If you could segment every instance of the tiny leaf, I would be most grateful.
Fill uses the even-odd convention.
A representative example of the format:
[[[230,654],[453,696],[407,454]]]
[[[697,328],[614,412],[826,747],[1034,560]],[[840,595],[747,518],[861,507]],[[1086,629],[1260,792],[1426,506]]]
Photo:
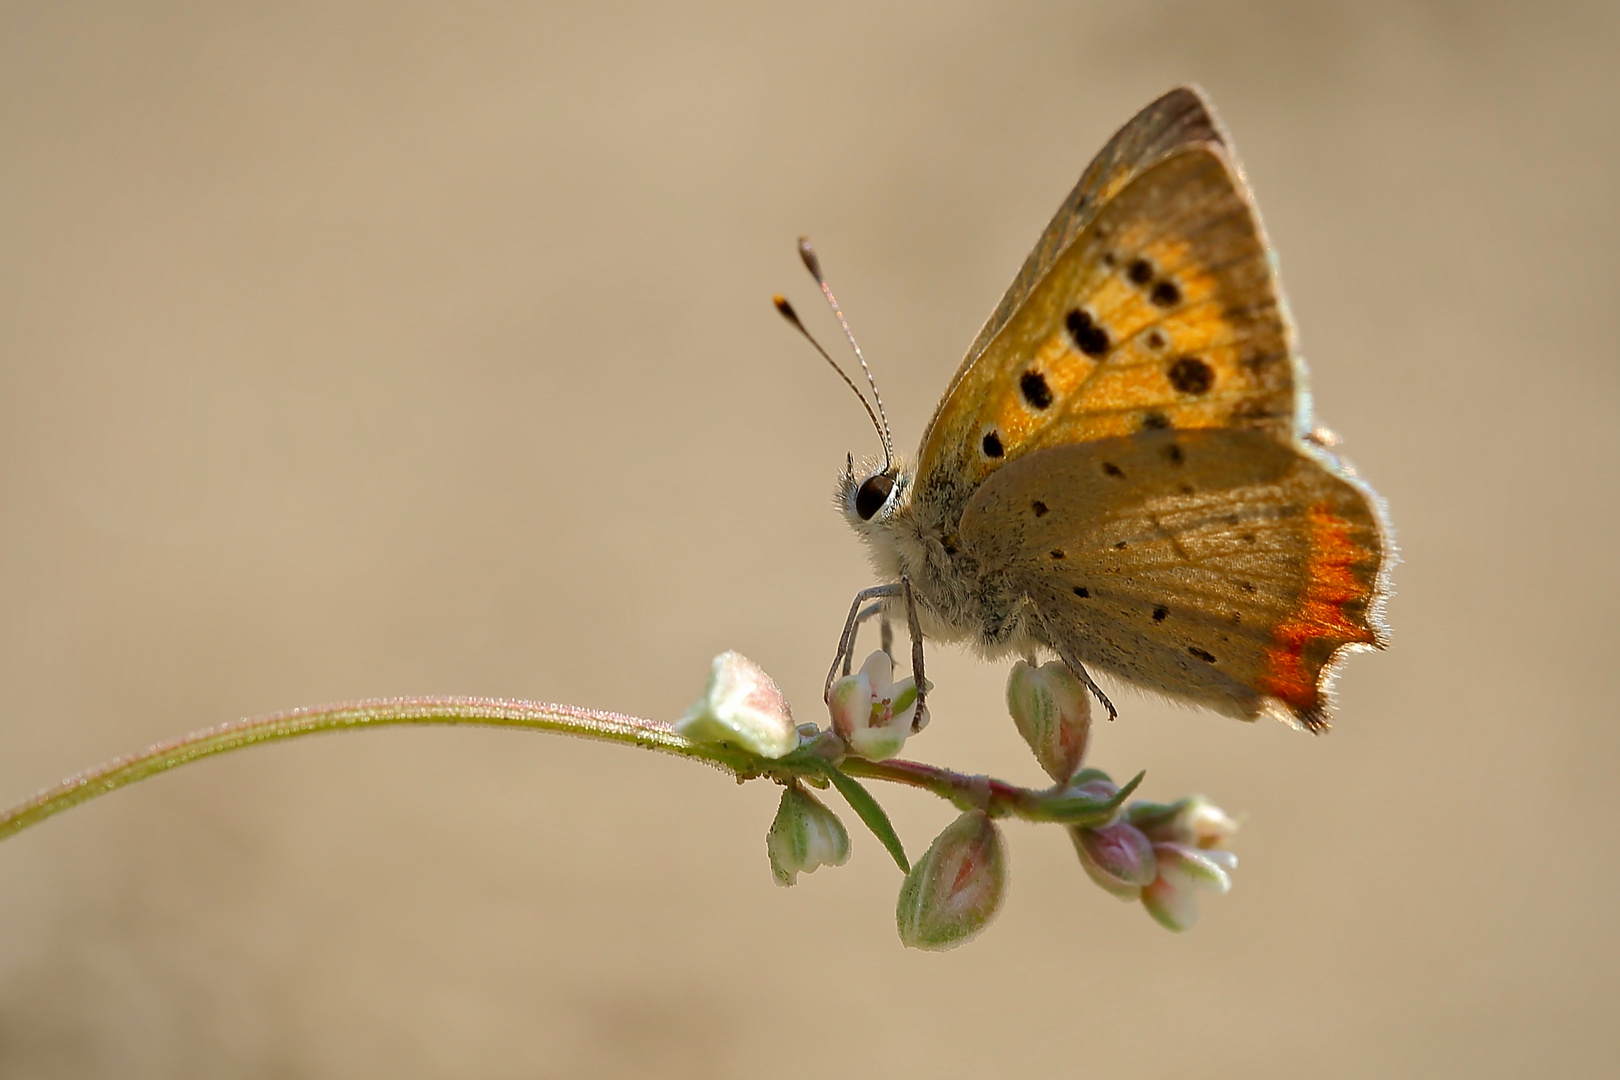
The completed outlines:
[[[886,813],[881,806],[863,785],[830,763],[822,761],[819,765],[855,812],[888,851],[902,872],[910,874],[910,867],[903,846]]]

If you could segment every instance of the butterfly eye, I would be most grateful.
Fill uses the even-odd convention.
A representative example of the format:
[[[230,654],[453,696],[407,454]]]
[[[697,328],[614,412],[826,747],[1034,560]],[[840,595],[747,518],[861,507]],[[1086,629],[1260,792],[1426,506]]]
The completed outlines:
[[[878,513],[887,502],[895,487],[894,479],[882,472],[867,478],[860,486],[856,494],[855,507],[862,521],[869,521]]]

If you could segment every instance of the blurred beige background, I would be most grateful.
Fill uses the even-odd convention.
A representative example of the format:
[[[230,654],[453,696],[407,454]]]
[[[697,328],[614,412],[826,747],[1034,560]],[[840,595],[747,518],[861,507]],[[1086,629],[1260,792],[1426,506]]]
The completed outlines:
[[[328,738],[232,755],[106,798],[0,846],[0,1074],[10,1078],[993,1076],[1516,1077],[1616,1068],[1615,648],[1620,258],[1620,10],[1612,3],[741,4],[46,4],[11,1],[0,15],[0,801],[156,739],[245,714],[374,694],[469,693],[561,700],[671,719],[700,691],[711,654],[735,646],[774,671],[808,718],[847,599],[871,578],[828,497],[844,451],[873,448],[856,404],[769,308],[783,289],[827,331],[792,246],[813,234],[878,374],[902,445],[911,448],[964,348],[1088,158],[1136,108],[1179,81],[1202,82],[1234,134],[1280,254],[1322,415],[1389,502],[1402,546],[1390,652],[1350,661],[1331,738],[1243,725],[1137,697],[1094,742],[1093,762],[1121,774],[1147,767],[1149,797],[1199,790],[1248,817],[1235,889],[1178,938],[1089,885],[1059,829],[1011,826],[1014,891],[999,922],[973,945],[943,956],[903,951],[893,933],[894,867],[863,833],[850,866],[776,889],[761,843],[777,793],[671,759],[519,733],[417,729]],[[917,756],[1034,783],[1038,776],[999,705],[1005,671],[936,649],[937,708]],[[886,799],[914,851],[952,816],[938,801],[900,791]]]

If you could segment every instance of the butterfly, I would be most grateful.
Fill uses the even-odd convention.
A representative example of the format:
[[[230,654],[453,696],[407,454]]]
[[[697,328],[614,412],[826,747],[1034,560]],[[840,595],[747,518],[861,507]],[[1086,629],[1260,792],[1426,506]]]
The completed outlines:
[[[1089,673],[1094,668],[1168,697],[1246,720],[1270,714],[1313,732],[1329,727],[1331,681],[1345,653],[1386,644],[1382,614],[1394,552],[1381,500],[1332,450],[1333,437],[1314,427],[1305,373],[1255,203],[1225,134],[1200,90],[1183,86],[1160,97],[1126,124],[1087,167],[968,351],[927,427],[914,468],[897,459],[883,421],[884,457],[842,471],[835,499],[886,583],[863,591],[852,606],[834,666],[848,665],[860,619],[904,601],[920,687],[923,638],[969,643],[988,658],[1053,652],[1087,684],[1113,717],[1116,711]],[[801,241],[801,254],[844,323],[811,250]]]

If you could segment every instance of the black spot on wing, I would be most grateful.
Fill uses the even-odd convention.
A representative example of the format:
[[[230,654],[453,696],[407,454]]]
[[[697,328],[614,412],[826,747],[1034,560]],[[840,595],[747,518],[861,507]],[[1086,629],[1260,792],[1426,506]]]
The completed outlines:
[[[1020,388],[1025,401],[1032,407],[1038,410],[1044,410],[1052,404],[1053,396],[1044,376],[1038,371],[1031,370],[1023,373],[1020,379]]]
[[[1171,365],[1167,372],[1167,377],[1174,388],[1180,393],[1194,395],[1205,395],[1213,386],[1215,379],[1215,373],[1208,363],[1197,357],[1181,357]]]
[[[1106,355],[1110,347],[1110,339],[1106,329],[1096,324],[1090,314],[1084,310],[1076,308],[1068,312],[1065,321],[1067,330],[1076,347],[1085,355],[1096,358]]]
[[[1152,618],[1154,622],[1162,622],[1167,618],[1169,611],[1165,605],[1156,606],[1152,614]]]
[[[1194,657],[1210,664],[1216,663],[1216,657],[1210,653],[1196,646],[1188,646],[1188,652]]]
[[[1049,507],[1043,501],[1037,500],[1032,503],[1032,510],[1036,517],[1041,517],[1046,515],[1049,511]]]
[[[1004,456],[1005,451],[998,432],[992,430],[984,435],[982,441],[982,449],[985,457],[998,459]]]
[[[1101,467],[1106,474],[1114,478],[1123,479],[1124,475],[1123,471],[1116,465],[1110,462],[1104,462]]]
[[[1149,297],[1152,303],[1159,307],[1168,309],[1178,304],[1181,299],[1181,292],[1174,282],[1164,280],[1157,283],[1152,289]]]

